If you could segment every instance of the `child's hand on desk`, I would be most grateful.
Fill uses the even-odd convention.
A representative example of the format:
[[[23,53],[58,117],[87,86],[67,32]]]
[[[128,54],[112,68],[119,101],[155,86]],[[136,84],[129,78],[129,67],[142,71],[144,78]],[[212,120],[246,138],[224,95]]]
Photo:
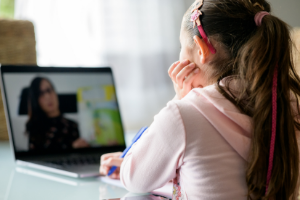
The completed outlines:
[[[116,166],[118,167],[111,176],[108,177],[115,179],[120,179],[120,174],[119,176],[120,171],[120,167],[124,159],[119,157],[122,155],[122,152],[117,152],[115,153],[111,153],[102,155],[101,158],[100,167],[99,172],[100,170],[100,175],[107,175],[109,171],[112,166]]]
[[[187,60],[181,62],[179,61],[178,61],[171,65],[170,69],[169,67],[168,73],[173,82],[174,87],[176,94],[175,100],[176,99],[181,99],[185,96],[193,89],[193,85],[192,85],[195,78],[195,75],[199,73],[199,70],[194,63],[191,63]]]

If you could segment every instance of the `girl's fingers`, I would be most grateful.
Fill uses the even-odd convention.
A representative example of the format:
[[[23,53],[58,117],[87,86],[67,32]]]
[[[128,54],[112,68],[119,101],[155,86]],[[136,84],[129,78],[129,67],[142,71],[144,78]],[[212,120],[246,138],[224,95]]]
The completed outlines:
[[[119,157],[122,155],[122,152],[116,152],[114,153],[110,153],[102,155],[100,159],[100,170],[99,168],[100,175],[107,175],[112,165],[113,166],[121,166],[123,159]]]
[[[200,70],[201,69],[197,68],[193,70],[186,78],[183,83],[183,92],[184,90],[186,94],[183,95],[185,95],[191,90],[193,89],[192,85],[193,79],[194,81],[193,76],[194,76],[200,72]]]
[[[170,76],[173,81],[176,81],[176,77],[179,72],[186,66],[189,64],[189,60],[185,60],[185,61],[179,63],[174,69],[171,74],[171,76]]]
[[[180,62],[181,61],[176,61],[178,62],[173,63],[168,70],[168,73],[171,78],[171,75],[174,69]]]
[[[107,175],[109,171],[110,167],[105,166],[101,166],[99,171],[100,173],[100,175]]]
[[[120,179],[120,168],[117,168],[113,174],[109,176],[110,178],[115,179]]]
[[[113,153],[110,153],[102,155],[100,161],[101,159],[101,163],[108,159],[112,157],[116,157],[119,158],[122,154],[122,152],[117,152]]]
[[[188,76],[194,69],[196,65],[193,63],[190,64],[182,69],[177,75],[176,78],[176,83],[177,83],[179,88],[182,88],[183,87],[183,83],[186,77],[188,77]]]
[[[100,175],[104,175],[106,176],[109,172],[111,168],[112,167],[103,166],[101,167],[100,168]],[[119,167],[108,177],[115,179],[119,179],[120,177],[119,172],[120,174],[120,169]]]
[[[107,159],[102,162],[101,165],[106,166],[110,166],[108,167],[113,166],[119,166],[117,167],[121,166],[122,162],[123,162],[123,158],[113,157],[111,157]]]

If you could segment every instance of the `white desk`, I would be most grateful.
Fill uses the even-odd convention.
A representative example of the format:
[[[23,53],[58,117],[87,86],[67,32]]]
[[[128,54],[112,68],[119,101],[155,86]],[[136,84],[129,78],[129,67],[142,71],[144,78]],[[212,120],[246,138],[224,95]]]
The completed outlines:
[[[11,150],[9,142],[0,142],[0,200],[58,200],[62,199],[67,200],[98,200],[112,198],[120,198],[126,196],[141,196],[146,194],[133,194],[122,188],[105,183],[96,178],[79,179],[71,178],[54,174],[23,167],[22,168],[15,165],[13,158],[13,154]]]

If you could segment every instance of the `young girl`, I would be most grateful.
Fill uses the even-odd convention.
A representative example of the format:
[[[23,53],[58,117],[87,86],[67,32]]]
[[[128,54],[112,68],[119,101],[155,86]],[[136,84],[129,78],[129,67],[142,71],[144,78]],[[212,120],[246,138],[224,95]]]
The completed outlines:
[[[225,199],[296,199],[298,194],[299,160],[299,153],[297,139],[299,135],[300,125],[298,119],[299,113],[297,96],[300,95],[300,80],[294,69],[291,56],[291,42],[288,28],[284,22],[270,14],[270,6],[265,0],[203,0],[197,0],[188,10],[183,18],[180,40],[182,47],[180,55],[180,61],[173,64],[169,70],[169,74],[173,81],[177,97],[156,115],[152,124],[139,140],[131,149],[123,160],[114,159],[120,154],[111,154],[103,156],[100,170],[103,174],[108,172],[110,164],[122,164],[120,170],[120,178],[125,187],[132,192],[149,192],[162,186],[172,179],[174,184],[173,199]]]

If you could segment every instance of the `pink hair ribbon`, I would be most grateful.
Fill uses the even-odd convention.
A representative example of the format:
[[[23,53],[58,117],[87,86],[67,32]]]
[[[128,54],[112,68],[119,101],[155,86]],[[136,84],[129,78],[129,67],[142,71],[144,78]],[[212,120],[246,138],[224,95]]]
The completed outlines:
[[[278,65],[276,65],[274,72],[272,84],[272,124],[271,135],[270,148],[269,155],[268,168],[267,175],[266,188],[265,195],[267,194],[269,185],[271,178],[273,166],[273,162],[275,146],[276,134],[277,114],[277,95],[278,75]],[[269,15],[269,13],[265,11],[260,11],[262,12],[259,12],[255,15],[254,20],[257,26],[261,26],[263,17],[267,15]]]
[[[189,21],[192,21],[194,25],[194,28],[197,25],[199,31],[201,36],[208,47],[211,53],[214,54],[216,53],[216,50],[209,41],[207,36],[204,30],[202,25],[201,24],[200,17],[202,14],[202,13],[199,9],[201,8],[203,4],[203,0],[196,0],[196,1],[193,6],[195,6],[194,7],[192,11],[191,20]]]
[[[266,190],[265,194],[267,194],[269,184],[271,177],[273,165],[274,152],[276,135],[276,131],[277,115],[277,93],[278,75],[278,66],[276,66],[274,71],[272,87],[272,130],[271,128],[272,133],[271,137],[270,146],[269,161],[267,175]]]
[[[201,24],[199,27],[198,25],[198,29],[200,33],[200,34],[202,37],[204,41],[208,47],[211,53],[214,54],[216,53],[216,50],[208,40],[207,35],[206,35],[204,30]]]

